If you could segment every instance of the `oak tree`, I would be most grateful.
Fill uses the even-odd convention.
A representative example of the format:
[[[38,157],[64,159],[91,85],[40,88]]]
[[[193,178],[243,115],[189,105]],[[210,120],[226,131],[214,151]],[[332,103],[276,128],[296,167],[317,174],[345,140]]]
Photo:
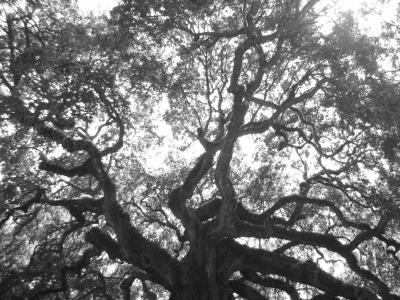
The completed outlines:
[[[0,3],[0,149],[1,153],[0,212],[0,294],[5,299],[205,299],[328,299],[389,300],[400,299],[400,184],[400,102],[396,71],[387,72],[381,62],[388,57],[397,63],[393,50],[396,28],[390,27],[377,39],[359,29],[356,17],[350,13],[332,13],[334,6],[324,1],[273,0],[184,0],[168,1],[150,0],[123,0],[106,16],[83,15],[73,1],[4,1]]]

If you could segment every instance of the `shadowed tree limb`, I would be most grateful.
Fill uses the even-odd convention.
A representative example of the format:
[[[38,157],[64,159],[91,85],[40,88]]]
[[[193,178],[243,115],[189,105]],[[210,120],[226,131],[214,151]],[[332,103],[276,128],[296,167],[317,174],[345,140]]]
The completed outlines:
[[[219,258],[223,261],[228,252],[232,262],[242,270],[248,270],[252,272],[258,272],[262,274],[273,274],[283,276],[293,281],[313,286],[330,294],[341,296],[348,299],[369,300],[378,300],[377,296],[368,290],[363,288],[357,287],[344,283],[323,271],[315,264],[310,262],[301,262],[293,258],[283,255],[277,255],[265,250],[259,250],[240,245],[234,242],[226,241],[223,246],[219,249],[219,253],[224,256]]]
[[[300,297],[297,291],[294,286],[284,281],[273,278],[267,277],[262,277],[257,274],[257,273],[247,271],[243,271],[241,272],[245,279],[249,280],[252,282],[261,286],[273,288],[278,289],[284,291],[290,296],[291,300],[300,300]]]

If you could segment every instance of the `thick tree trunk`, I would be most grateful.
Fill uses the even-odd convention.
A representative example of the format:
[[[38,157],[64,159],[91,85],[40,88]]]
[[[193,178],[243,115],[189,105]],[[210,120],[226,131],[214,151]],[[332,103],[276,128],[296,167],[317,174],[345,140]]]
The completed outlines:
[[[232,291],[224,287],[218,287],[216,294],[212,292],[214,290],[207,284],[199,284],[195,286],[185,286],[180,288],[176,290],[171,293],[170,300],[232,300],[234,299]]]
[[[212,280],[209,277],[206,265],[195,260],[199,256],[188,254],[188,256],[182,261],[179,279],[173,289],[170,289],[171,293],[170,300],[229,300],[234,299],[232,290],[228,286],[227,278],[220,276]],[[204,256],[203,259],[205,261]]]

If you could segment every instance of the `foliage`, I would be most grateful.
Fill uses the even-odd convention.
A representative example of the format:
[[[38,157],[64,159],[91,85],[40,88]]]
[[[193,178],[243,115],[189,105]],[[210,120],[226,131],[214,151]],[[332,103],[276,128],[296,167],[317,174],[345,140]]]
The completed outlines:
[[[332,8],[323,1],[312,0],[240,1],[187,1],[123,0],[106,16],[82,16],[73,1],[0,1],[0,181],[0,293],[4,299],[188,299],[267,299],[271,297],[298,299],[400,299],[400,186],[400,112],[398,71],[385,69],[384,60],[390,59],[395,69],[399,63],[393,49],[398,49],[398,25],[388,22],[378,38],[363,33],[353,13],[338,13],[329,30],[320,28],[320,21]]]

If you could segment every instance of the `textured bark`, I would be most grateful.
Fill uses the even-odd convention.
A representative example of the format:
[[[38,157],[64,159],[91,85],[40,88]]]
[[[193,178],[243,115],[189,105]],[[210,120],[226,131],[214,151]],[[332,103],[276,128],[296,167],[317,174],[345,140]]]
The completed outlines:
[[[219,42],[226,42],[232,56],[226,71],[221,60],[222,85],[215,88],[219,103],[213,106],[209,101],[208,121],[204,122],[196,111],[199,126],[196,137],[204,148],[204,153],[198,157],[193,166],[160,202],[166,208],[164,226],[174,230],[181,244],[179,249],[163,249],[160,244],[145,238],[139,226],[134,225],[118,196],[118,189],[104,161],[123,147],[125,131],[123,121],[114,102],[108,98],[119,92],[88,75],[85,88],[92,90],[95,104],[100,105],[118,133],[112,145],[101,146],[73,132],[76,120],[64,119],[47,108],[42,111],[40,107],[60,99],[32,99],[39,104],[29,107],[30,99],[23,99],[21,83],[30,80],[32,65],[26,64],[26,73],[14,56],[30,48],[30,39],[35,38],[32,33],[21,32],[20,46],[16,41],[16,28],[13,24],[20,21],[8,18],[4,26],[9,29],[4,36],[4,68],[1,72],[2,88],[9,90],[0,99],[0,107],[8,118],[23,128],[33,130],[38,136],[62,147],[73,159],[70,163],[52,162],[41,156],[39,169],[53,175],[94,180],[98,186],[98,197],[77,197],[53,201],[42,186],[29,193],[31,198],[8,209],[0,223],[0,227],[22,212],[28,217],[20,224],[29,224],[38,214],[37,206],[61,207],[70,214],[72,221],[64,226],[59,245],[51,245],[46,253],[56,253],[62,262],[64,242],[69,235],[80,230],[89,245],[78,259],[58,268],[58,276],[50,277],[55,286],[34,292],[34,297],[67,293],[69,277],[78,276],[91,265],[91,259],[105,252],[110,259],[134,268],[120,277],[120,289],[124,300],[131,298],[131,286],[135,280],[140,280],[144,292],[150,300],[157,297],[147,284],[151,281],[169,291],[171,300],[232,300],[236,292],[242,298],[259,300],[266,299],[262,288],[276,289],[287,294],[293,300],[301,300],[300,286],[310,288],[316,296],[311,299],[389,300],[398,300],[377,271],[362,267],[356,252],[364,242],[379,240],[397,262],[400,243],[385,234],[399,213],[389,199],[384,201],[378,213],[374,201],[363,213],[377,217],[370,220],[359,221],[346,204],[333,197],[315,198],[306,196],[314,183],[335,188],[350,200],[340,176],[359,166],[359,157],[352,158],[338,170],[325,169],[309,178],[305,174],[298,194],[251,200],[267,202],[266,210],[256,213],[245,206],[247,199],[238,196],[231,168],[235,147],[241,136],[265,133],[269,130],[282,141],[276,150],[281,151],[295,139],[300,145],[291,145],[300,150],[307,144],[315,150],[321,158],[337,158],[347,146],[352,145],[356,148],[357,136],[326,152],[320,144],[315,125],[308,118],[316,113],[308,109],[310,101],[339,83],[327,77],[329,61],[319,58],[322,54],[318,52],[314,53],[318,58],[302,59],[304,48],[288,46],[307,33],[311,35],[308,43],[313,44],[312,33],[300,27],[315,20],[310,12],[318,0],[309,0],[300,8],[301,1],[287,1],[287,16],[265,16],[261,4],[268,11],[282,8],[277,4],[269,6],[269,1],[254,0],[235,8],[240,22],[227,29],[222,29],[206,19],[202,25],[207,24],[207,32],[193,32],[192,22],[184,22],[177,16],[183,2],[178,0],[176,5],[154,7],[154,16],[159,13],[165,27],[183,32],[191,50],[207,52]],[[365,284],[353,285],[331,275],[312,261],[303,261],[290,256],[288,251],[297,246],[304,246],[322,253],[321,249],[341,257],[342,261]],[[8,274],[0,284],[0,291],[6,293],[20,278],[27,277],[31,283],[41,274],[29,265],[25,270]],[[272,238],[285,244],[274,250],[257,249],[239,244],[235,239],[240,237],[266,239]],[[316,211],[322,215],[328,213],[335,224],[325,231],[314,232],[312,226],[306,228],[301,221],[315,222],[312,215]],[[288,66],[294,68],[279,84],[278,94],[268,95],[270,80],[275,80],[270,71],[279,78]],[[204,181],[215,194],[200,202],[192,201]],[[206,96],[210,97],[213,78],[207,69],[213,67],[206,61],[205,65]],[[214,1],[191,1],[182,11],[192,18],[193,6],[205,6]],[[109,300],[104,277],[99,271],[96,277],[103,296]],[[156,25],[140,18],[150,13],[142,7],[137,20],[152,27]],[[347,240],[334,233],[331,227],[347,230]],[[300,74],[292,74],[298,62],[303,65]],[[32,16],[21,16],[26,28]],[[139,5],[153,5],[155,1],[138,1]],[[40,81],[43,74],[37,72],[31,78]],[[364,196],[361,188],[353,187],[352,191]],[[125,1],[123,9],[129,11],[129,1]],[[219,1],[229,8],[229,1]],[[325,105],[321,102],[315,102],[319,108]],[[39,247],[33,254],[42,254]],[[201,88],[196,87],[196,93],[201,94]],[[244,196],[249,198],[254,195],[250,192]],[[390,156],[394,160],[394,147]],[[287,59],[288,65],[279,61]],[[119,68],[110,63],[110,68]],[[81,117],[83,123],[88,116]]]

